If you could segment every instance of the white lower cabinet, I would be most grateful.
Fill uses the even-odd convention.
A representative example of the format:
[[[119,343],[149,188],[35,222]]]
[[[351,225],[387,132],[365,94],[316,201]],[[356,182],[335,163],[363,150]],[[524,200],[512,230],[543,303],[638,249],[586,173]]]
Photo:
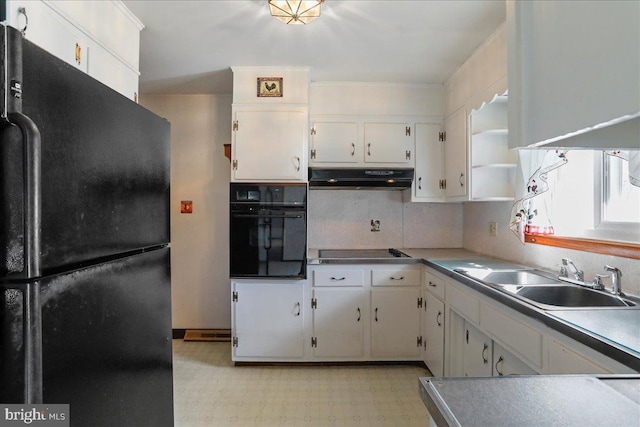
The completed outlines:
[[[499,344],[494,341],[493,344],[493,364],[492,368],[493,376],[525,375],[535,375],[538,373],[519,359],[519,358]]]
[[[238,358],[281,359],[293,359],[302,358],[304,354],[303,296],[304,286],[303,282],[294,281],[285,283],[265,282],[232,282],[232,304],[233,326],[232,334],[233,346],[233,361]]]
[[[325,287],[321,288],[314,288],[311,306],[313,319],[312,346],[314,357],[324,357],[361,358],[364,353],[364,326],[366,319],[364,311],[365,307],[365,294],[363,288],[337,287]]]
[[[232,281],[232,361],[298,362],[309,361],[423,361],[435,376],[499,376],[504,375],[634,373],[631,369],[595,350],[577,342],[537,321],[433,270],[413,264],[399,265],[318,265],[309,267],[310,279],[290,281],[242,279]]]
[[[384,287],[371,290],[371,354],[375,357],[383,356],[396,358],[403,357],[416,358],[420,356],[421,341],[420,330],[420,307],[418,306],[420,298],[420,287]]]
[[[462,347],[463,355],[463,376],[474,377],[492,376],[492,360],[493,344],[492,340],[469,322],[465,321],[464,335],[464,339]]]
[[[631,369],[595,350],[581,344],[533,319],[479,293],[459,282],[447,281],[445,292],[445,312],[447,316],[445,339],[445,375],[449,376],[534,375],[540,373],[549,375],[566,374],[594,374],[611,373],[618,374],[635,373]],[[427,299],[427,312],[429,303]]]
[[[444,368],[445,316],[445,304],[430,292],[426,291],[424,295],[425,318],[424,319],[423,339],[424,355],[423,360],[433,375],[439,377],[444,375]]]
[[[308,351],[305,356],[307,361],[361,361],[384,360],[421,360],[421,322],[422,301],[420,293],[421,267],[414,265],[382,265],[353,264],[349,265],[323,265],[310,267],[310,301],[311,315],[307,331],[309,335]]]

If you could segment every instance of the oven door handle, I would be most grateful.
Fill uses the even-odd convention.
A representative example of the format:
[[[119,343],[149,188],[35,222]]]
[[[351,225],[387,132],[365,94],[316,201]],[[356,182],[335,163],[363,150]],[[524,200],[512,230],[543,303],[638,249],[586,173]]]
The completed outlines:
[[[277,215],[263,214],[240,214],[232,213],[233,218],[234,217],[241,218],[295,218],[293,219],[298,218],[300,219],[304,217],[302,214],[292,215],[281,214]]]

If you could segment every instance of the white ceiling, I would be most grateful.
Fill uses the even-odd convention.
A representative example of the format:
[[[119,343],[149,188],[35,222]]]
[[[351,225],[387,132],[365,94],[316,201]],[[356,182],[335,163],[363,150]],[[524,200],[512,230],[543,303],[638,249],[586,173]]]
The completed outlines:
[[[505,0],[437,1],[422,0],[402,1],[326,0],[322,7],[322,16],[307,26],[285,25],[270,16],[267,0],[199,1],[144,1],[124,0],[123,3],[146,25],[141,34],[140,76],[140,93],[165,94],[232,93],[232,77],[230,66],[267,65],[286,66],[310,66],[312,81],[402,82],[407,83],[443,83],[505,19]]]

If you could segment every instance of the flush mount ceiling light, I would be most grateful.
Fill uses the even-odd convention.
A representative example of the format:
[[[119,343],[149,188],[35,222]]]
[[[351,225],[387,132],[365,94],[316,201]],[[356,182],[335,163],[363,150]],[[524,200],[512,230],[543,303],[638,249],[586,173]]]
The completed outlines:
[[[300,1],[302,0],[268,0],[270,8],[271,15],[277,19],[287,24],[307,24],[320,16],[321,5],[325,0]]]

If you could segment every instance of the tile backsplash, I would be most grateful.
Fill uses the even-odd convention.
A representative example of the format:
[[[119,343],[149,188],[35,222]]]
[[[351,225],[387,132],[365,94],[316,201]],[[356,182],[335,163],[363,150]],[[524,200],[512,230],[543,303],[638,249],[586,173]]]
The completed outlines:
[[[403,203],[402,191],[368,190],[310,190],[309,195],[309,247],[313,249],[353,249],[376,248],[447,248],[462,247],[463,204]],[[372,231],[372,221],[380,221],[376,231]]]

